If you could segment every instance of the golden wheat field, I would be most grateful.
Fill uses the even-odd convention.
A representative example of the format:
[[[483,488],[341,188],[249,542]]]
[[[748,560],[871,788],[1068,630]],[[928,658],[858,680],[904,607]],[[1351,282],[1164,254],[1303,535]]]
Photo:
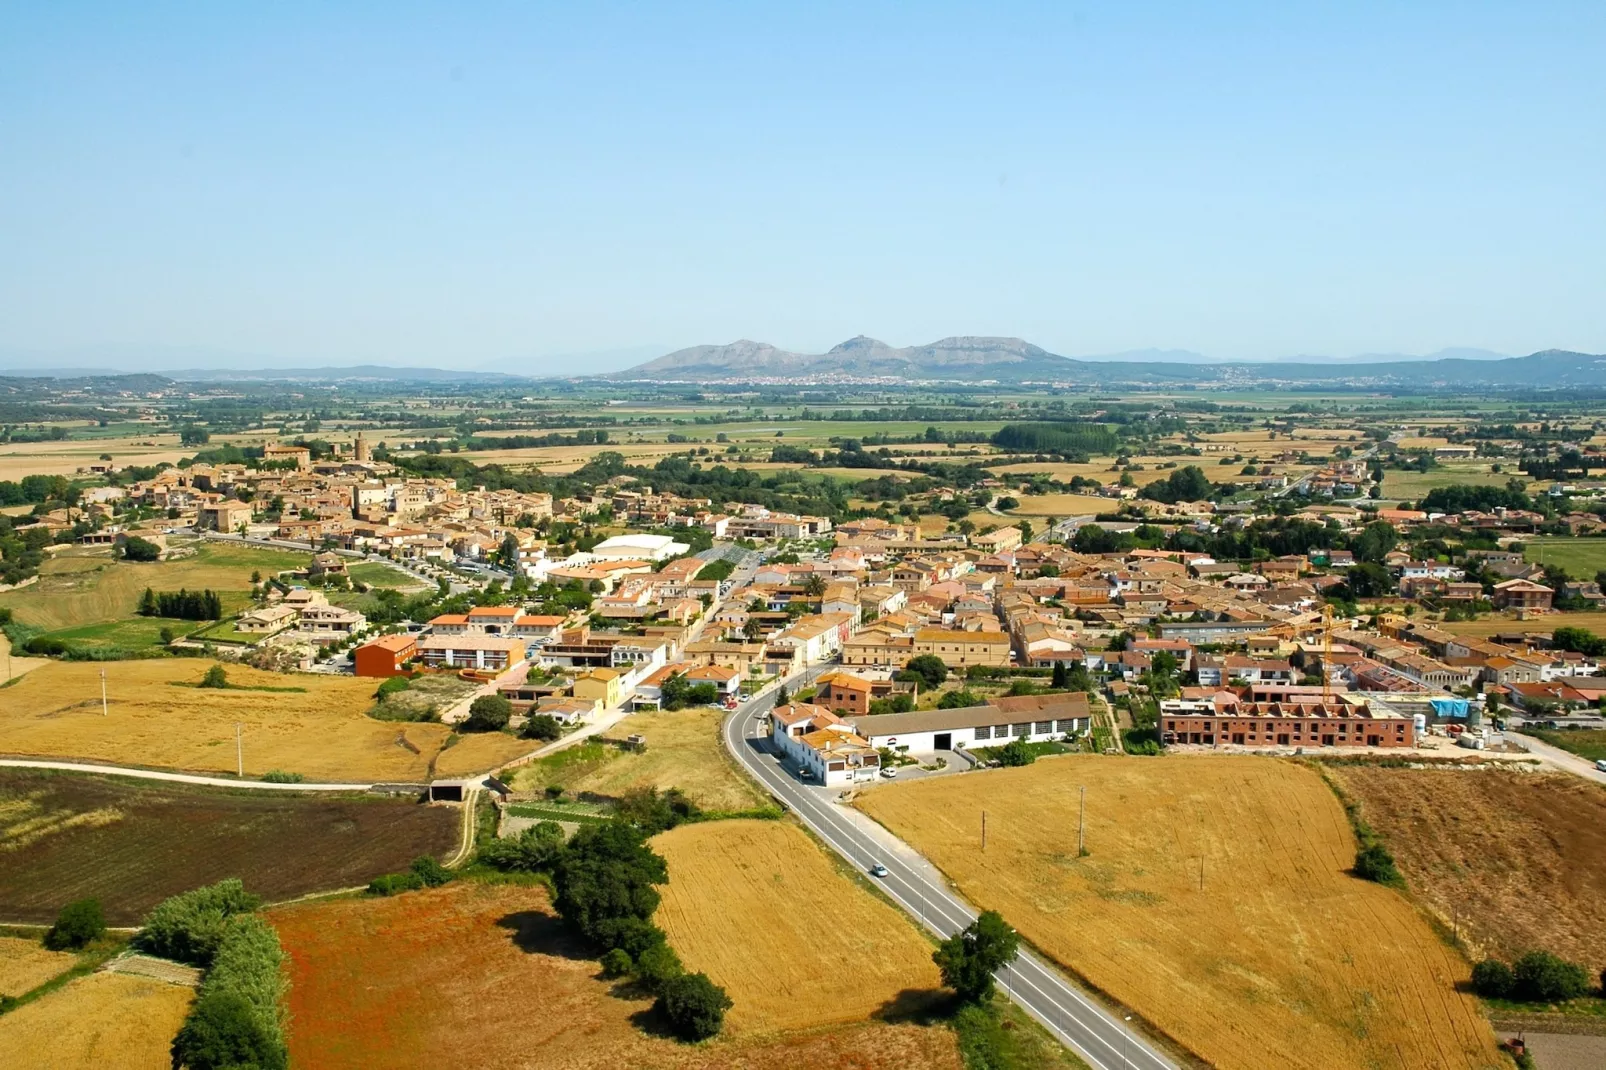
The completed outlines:
[[[19,996],[72,967],[77,957],[71,953],[46,950],[38,939],[27,937],[12,937],[0,936],[0,995]]]
[[[151,434],[122,437],[5,444],[0,447],[0,480],[18,480],[30,474],[73,476],[81,468],[97,463],[103,454],[110,453],[117,464],[125,466],[151,466],[163,463],[175,464],[190,451],[181,450],[178,434],[157,434],[153,430]]]
[[[182,1024],[193,995],[192,989],[121,973],[91,973],[0,1017],[0,1066],[36,1070],[167,1070],[171,1066],[170,1045]]]
[[[365,716],[375,688],[372,680],[305,674],[275,674],[237,665],[226,665],[229,690],[194,688],[213,662],[190,657],[110,662],[50,662],[6,688],[0,704],[0,754],[213,772],[236,771],[235,725],[240,724],[246,776],[257,777],[276,768],[315,780],[363,782],[383,780],[417,781],[430,778],[451,732],[445,725],[426,723],[386,723]],[[531,745],[500,733],[462,737],[438,764],[456,772],[483,771],[528,750]],[[105,669],[107,712],[102,714],[100,673]]]
[[[1290,762],[1250,756],[1085,758],[1043,759],[1031,766],[882,787],[863,795],[858,806],[930,857],[974,904],[998,910],[1035,945],[1150,1021],[1208,1063],[1223,1068],[1495,1068],[1506,1064],[1474,999],[1455,988],[1470,972],[1400,893],[1350,876],[1356,845],[1340,803],[1313,770]],[[1077,854],[1078,787],[1086,785],[1088,857]],[[978,844],[982,809],[988,813],[986,852]]]
[[[727,1018],[733,1034],[800,1028],[865,1019],[906,991],[929,992],[941,986],[930,943],[894,908],[844,878],[819,846],[797,827],[777,821],[726,821],[687,825],[655,837],[652,845],[669,863],[670,879],[655,919],[690,970],[705,972],[728,991],[735,1005]]]
[[[813,1070],[961,1070],[954,1034],[946,1028],[867,1023],[774,1035],[724,1035],[705,1044],[687,1045],[649,1032],[651,996],[600,977],[594,949],[580,942],[554,915],[544,888],[460,882],[391,898],[334,899],[277,908],[270,915],[290,958],[289,1045],[293,1065],[321,1070],[422,1070],[455,1065],[523,1070],[787,1070],[805,1065]],[[838,986],[813,992],[816,1002],[829,1005],[843,990]]]

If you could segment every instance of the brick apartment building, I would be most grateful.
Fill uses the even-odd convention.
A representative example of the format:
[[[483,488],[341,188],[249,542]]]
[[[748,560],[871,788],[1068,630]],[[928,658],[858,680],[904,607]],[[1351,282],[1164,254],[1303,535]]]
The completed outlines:
[[[1161,736],[1163,744],[1230,745],[1258,747],[1414,747],[1414,724],[1408,717],[1349,702],[1241,702],[1218,709],[1209,701],[1169,700],[1161,704],[1160,719]]]

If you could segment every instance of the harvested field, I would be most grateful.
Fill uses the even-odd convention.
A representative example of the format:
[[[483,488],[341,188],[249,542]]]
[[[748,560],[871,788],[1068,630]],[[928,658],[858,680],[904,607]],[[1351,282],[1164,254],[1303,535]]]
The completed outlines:
[[[271,901],[363,884],[376,875],[400,869],[419,855],[450,856],[460,841],[460,810],[374,796],[319,795],[209,788],[136,779],[0,768],[0,921],[48,923],[66,902],[93,896],[100,899],[110,925],[134,925],[162,898],[227,877],[240,877],[252,891]]]
[[[470,1048],[475,1065],[563,1070],[716,1070],[793,1070],[796,1066],[888,1070],[913,1066],[960,1069],[954,1037],[948,1030],[874,1024],[779,1037],[727,1038],[691,1047],[649,1034],[635,1023],[651,1005],[602,979],[589,949],[577,945],[551,911],[543,888],[461,883],[386,899],[335,900],[281,908],[270,913],[291,960],[290,1047],[293,1064],[327,1070],[434,1068],[461,1063]]]
[[[1455,922],[1478,956],[1490,954],[1511,959],[1537,947],[1587,964],[1593,974],[1606,966],[1606,791],[1580,778],[1564,774],[1485,769],[1399,769],[1344,765],[1330,771],[1394,854],[1414,894],[1449,924]]]
[[[823,851],[797,827],[777,821],[726,821],[683,826],[654,838],[653,845],[668,861],[671,878],[655,919],[690,970],[705,972],[728,991],[735,1005],[726,1018],[733,1035],[863,1020],[904,993],[935,992],[941,985],[929,942],[894,908],[843,878]],[[821,903],[830,903],[831,925],[821,926],[818,911]]]
[[[19,996],[71,968],[78,957],[71,953],[46,950],[37,937],[16,937],[0,936],[0,995]]]
[[[175,538],[169,543],[173,548],[194,547],[194,553],[167,561],[143,563],[113,559],[111,547],[76,547],[59,551],[41,565],[39,581],[29,587],[0,594],[0,606],[12,607],[19,622],[49,631],[134,618],[141,593],[148,587],[158,591],[208,589],[218,590],[226,612],[235,612],[247,603],[252,571],[259,571],[265,576],[306,566],[311,554],[211,542],[188,542]]]
[[[1470,971],[1401,894],[1349,876],[1356,846],[1341,805],[1315,772],[1294,763],[1258,757],[1113,758],[1067,756],[1040,760],[1033,766],[877,788],[861,796],[860,807],[928,855],[975,904],[998,910],[1033,943],[1151,1021],[1201,1058],[1218,1067],[1496,1068],[1505,1064],[1475,1000],[1454,988]],[[1087,786],[1088,857],[1077,856],[1078,787]],[[989,816],[987,851],[977,849],[982,808]]]
[[[419,781],[430,779],[432,764],[452,733],[444,724],[388,724],[365,716],[375,687],[372,680],[313,674],[279,674],[226,665],[229,682],[243,689],[211,690],[185,686],[199,681],[211,663],[202,659],[172,658],[102,663],[51,661],[7,688],[0,709],[0,753],[209,772],[236,772],[235,723],[243,725],[244,773],[255,778],[276,769],[334,782]],[[486,770],[530,749],[529,744],[500,733],[466,738],[447,752],[441,766],[464,772]],[[101,669],[106,672],[109,715],[101,715]]]
[[[102,454],[111,453],[118,464],[126,466],[152,466],[161,463],[175,464],[190,451],[181,449],[178,435],[157,433],[154,429],[149,433],[122,438],[98,438],[30,443],[7,443],[0,447],[0,480],[18,480],[30,474],[74,476],[81,468],[98,462]]]
[[[1113,510],[1116,505],[1110,499],[1084,495],[1060,494],[1042,495],[1017,495],[1020,507],[1006,511],[1012,516],[1031,517],[1057,517],[1092,514]]]
[[[723,713],[707,708],[632,714],[609,731],[610,738],[623,739],[638,732],[648,739],[645,752],[629,752],[605,743],[587,742],[518,768],[514,786],[520,790],[540,790],[550,785],[561,786],[573,793],[589,792],[616,797],[636,787],[680,788],[705,809],[738,810],[761,806],[767,798],[733,767],[717,737]]]
[[[1490,614],[1473,621],[1439,622],[1435,626],[1455,634],[1485,637],[1497,634],[1516,633],[1549,635],[1558,627],[1571,627],[1587,629],[1598,634],[1606,634],[1606,612],[1593,611],[1544,614],[1527,620],[1517,620],[1514,616],[1503,614]]]
[[[45,1070],[167,1070],[171,1065],[170,1044],[181,1026],[193,996],[192,989],[125,974],[95,973],[74,980],[63,987],[0,1017],[0,1066]]]

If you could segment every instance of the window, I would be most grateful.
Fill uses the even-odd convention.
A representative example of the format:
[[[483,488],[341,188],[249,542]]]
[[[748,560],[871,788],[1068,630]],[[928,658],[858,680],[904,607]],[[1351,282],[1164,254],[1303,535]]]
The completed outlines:
[[[974,731],[974,738],[978,740],[986,740],[991,738],[992,728],[987,726],[977,727]]]
[[[1023,738],[1030,734],[1031,727],[1030,722],[1012,725],[1014,735]]]
[[[1046,734],[1052,732],[1053,728],[1052,722],[1046,721],[1044,722],[1035,722],[1034,734]]]

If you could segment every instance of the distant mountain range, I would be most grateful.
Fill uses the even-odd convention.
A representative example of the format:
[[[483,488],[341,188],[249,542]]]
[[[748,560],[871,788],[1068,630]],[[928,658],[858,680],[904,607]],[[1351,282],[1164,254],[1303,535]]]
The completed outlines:
[[[927,345],[899,348],[859,335],[822,354],[795,353],[750,340],[682,349],[604,378],[669,382],[789,382],[867,380],[1145,385],[1269,386],[1326,383],[1360,386],[1428,388],[1466,386],[1519,387],[1606,386],[1606,357],[1552,350],[1521,357],[1509,357],[1483,350],[1446,350],[1427,358],[1382,353],[1346,360],[1312,357],[1280,362],[1217,361],[1191,352],[1146,350],[1100,358],[1075,359],[1059,356],[1018,338],[962,336],[944,339]]]

